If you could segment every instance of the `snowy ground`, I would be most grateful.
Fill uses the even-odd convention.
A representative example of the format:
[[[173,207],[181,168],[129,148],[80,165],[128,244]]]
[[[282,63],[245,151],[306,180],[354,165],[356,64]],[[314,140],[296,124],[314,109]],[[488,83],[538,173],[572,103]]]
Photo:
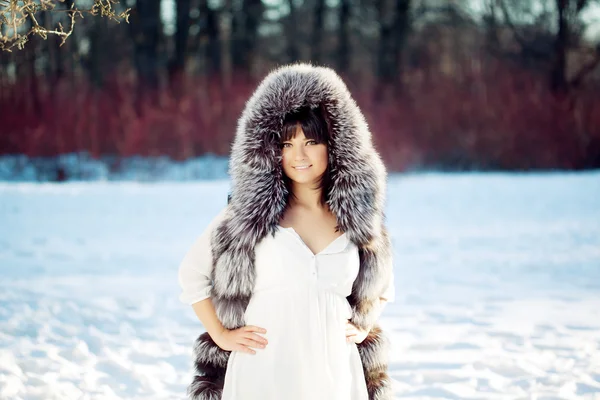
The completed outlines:
[[[52,157],[35,157],[31,158],[23,154],[9,155],[0,155],[0,181],[13,182],[54,182],[59,181],[59,169],[65,175],[63,180],[74,181],[128,181],[141,182],[199,180],[228,179],[228,157],[207,154],[182,161],[175,161],[166,156],[150,157],[133,156],[120,158],[105,156],[98,158],[93,158],[87,152],[62,154]]]
[[[393,346],[390,369],[398,399],[600,399],[600,172],[580,174],[515,175],[493,174],[420,174],[390,177],[388,197],[388,219],[395,245],[397,302],[388,305],[381,320],[391,335]],[[177,265],[191,244],[225,202],[229,182],[221,181],[198,183],[76,183],[60,184],[0,183],[0,399],[182,399],[191,377],[191,343],[202,330],[190,307],[178,302]]]

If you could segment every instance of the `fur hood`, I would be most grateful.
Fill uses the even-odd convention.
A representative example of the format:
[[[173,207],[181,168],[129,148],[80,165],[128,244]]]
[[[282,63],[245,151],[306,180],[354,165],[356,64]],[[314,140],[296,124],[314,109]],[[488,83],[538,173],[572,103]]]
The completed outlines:
[[[331,171],[331,187],[328,204],[337,218],[338,226],[359,247],[360,269],[348,299],[353,309],[352,322],[361,327],[373,326],[369,335],[358,347],[363,364],[370,400],[392,398],[387,371],[387,350],[386,341],[375,320],[378,314],[379,298],[391,278],[391,245],[384,223],[384,208],[386,173],[383,163],[373,146],[370,131],[362,114],[340,77],[331,69],[303,64],[295,64],[276,69],[265,78],[248,101],[240,119],[231,152],[229,172],[232,180],[232,189],[226,217],[214,231],[211,242],[213,251],[213,283],[212,300],[219,318],[225,328],[234,329],[244,325],[244,312],[252,294],[255,279],[254,260],[254,248],[266,235],[274,233],[285,208],[288,194],[283,178],[279,142],[285,115],[303,106],[320,107],[330,131],[329,160]],[[191,398],[197,400],[219,399],[229,352],[222,351],[205,332],[197,339],[195,347],[196,365],[198,373],[188,390]]]

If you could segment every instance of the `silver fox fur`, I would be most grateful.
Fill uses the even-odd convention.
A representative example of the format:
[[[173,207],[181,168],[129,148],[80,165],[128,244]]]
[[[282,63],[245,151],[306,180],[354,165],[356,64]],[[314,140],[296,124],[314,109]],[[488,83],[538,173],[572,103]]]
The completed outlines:
[[[267,235],[274,233],[285,208],[288,195],[283,179],[279,141],[285,114],[304,106],[321,107],[330,131],[329,160],[331,171],[331,187],[328,204],[337,218],[338,226],[359,247],[360,269],[348,300],[353,310],[352,323],[363,328],[373,326],[368,336],[358,347],[363,365],[370,400],[387,400],[392,398],[390,380],[387,373],[388,342],[376,322],[379,298],[391,278],[392,259],[390,238],[384,225],[384,209],[386,170],[372,143],[371,134],[363,115],[340,77],[331,69],[304,64],[293,64],[276,69],[265,78],[248,101],[240,118],[231,152],[229,171],[232,181],[232,191],[225,218],[213,232],[211,240],[213,252],[213,282],[212,299],[219,319],[225,328],[234,329],[245,325],[244,313],[252,294],[255,280],[254,251],[256,244]],[[205,332],[195,341],[194,354],[197,374],[188,389],[189,398],[193,400],[220,400],[229,352],[220,349]]]

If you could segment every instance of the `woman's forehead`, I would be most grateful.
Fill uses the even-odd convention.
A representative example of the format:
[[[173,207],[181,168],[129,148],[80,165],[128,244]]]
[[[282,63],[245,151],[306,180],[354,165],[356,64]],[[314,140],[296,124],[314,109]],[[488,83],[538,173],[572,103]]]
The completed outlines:
[[[282,140],[288,140],[286,141],[297,140],[302,140],[306,139],[306,136],[302,127],[300,123],[298,123],[295,127],[294,133],[291,135],[286,139],[284,138],[286,137],[282,137]]]

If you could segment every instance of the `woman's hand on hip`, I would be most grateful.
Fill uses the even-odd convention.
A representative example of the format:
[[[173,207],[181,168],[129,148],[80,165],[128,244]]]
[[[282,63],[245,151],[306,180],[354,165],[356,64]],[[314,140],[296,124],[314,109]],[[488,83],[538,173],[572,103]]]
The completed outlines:
[[[257,333],[266,334],[266,329],[255,326],[248,325],[232,330],[224,329],[217,337],[213,339],[215,342],[221,349],[229,351],[237,351],[252,354],[257,354],[252,348],[264,348],[268,343],[267,339],[266,339]]]
[[[346,339],[348,343],[358,343],[356,344],[362,343],[367,336],[368,336],[369,330],[364,330],[359,328],[348,320],[346,324]]]

